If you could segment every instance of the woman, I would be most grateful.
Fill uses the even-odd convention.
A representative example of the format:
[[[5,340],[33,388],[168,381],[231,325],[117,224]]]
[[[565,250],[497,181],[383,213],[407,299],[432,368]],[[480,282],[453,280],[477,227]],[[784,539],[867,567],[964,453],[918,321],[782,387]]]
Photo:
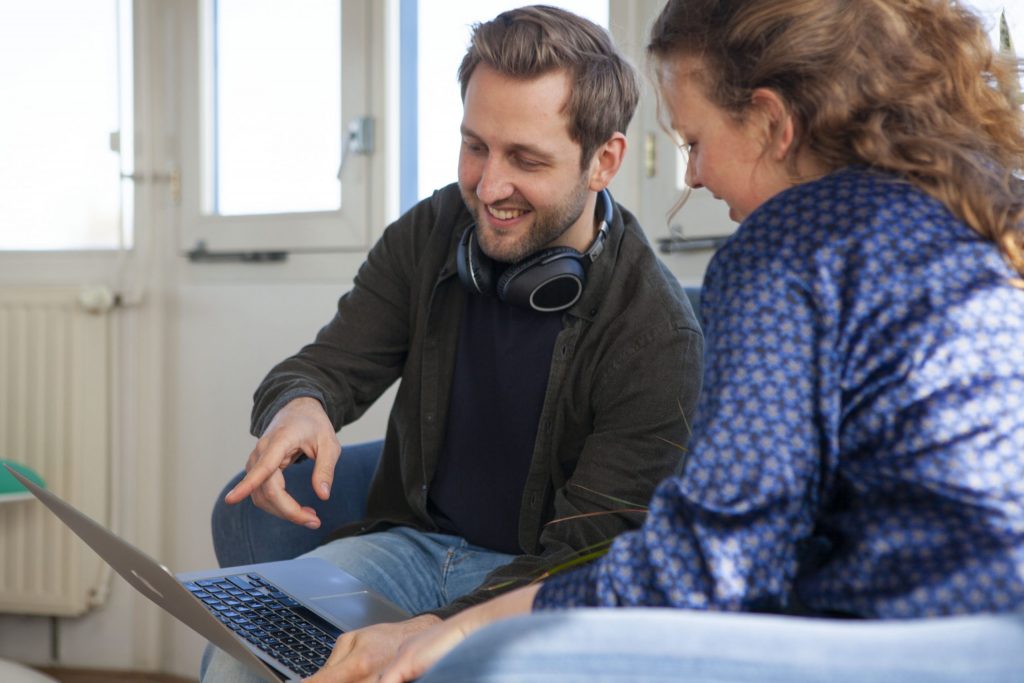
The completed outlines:
[[[1024,166],[1024,143],[1015,64],[994,55],[978,20],[959,3],[939,0],[671,0],[654,25],[649,50],[669,122],[689,153],[687,181],[724,199],[741,226],[710,264],[704,287],[708,369],[686,470],[658,487],[643,529],[618,538],[603,560],[464,612],[409,645],[382,680],[409,680],[477,628],[503,616],[567,607],[676,607],[682,610],[579,610],[520,620],[480,633],[422,680],[585,680],[909,680],[1011,680],[1024,666],[1024,356],[1024,202],[1016,172]]]

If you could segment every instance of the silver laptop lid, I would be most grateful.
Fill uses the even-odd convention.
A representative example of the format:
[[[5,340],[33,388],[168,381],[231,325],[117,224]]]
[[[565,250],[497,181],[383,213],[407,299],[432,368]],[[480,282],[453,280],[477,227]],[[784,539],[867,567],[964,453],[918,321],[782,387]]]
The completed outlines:
[[[40,487],[8,466],[8,471],[85,542],[134,588],[212,643],[240,661],[252,671],[270,683],[280,681],[280,676],[253,652],[186,589],[166,567],[111,532],[48,490]],[[301,680],[298,675],[286,680]]]

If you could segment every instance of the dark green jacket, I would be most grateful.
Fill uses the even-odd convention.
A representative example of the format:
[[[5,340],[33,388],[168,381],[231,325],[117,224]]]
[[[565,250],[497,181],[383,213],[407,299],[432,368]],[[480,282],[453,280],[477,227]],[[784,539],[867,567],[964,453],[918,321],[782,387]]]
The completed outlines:
[[[523,495],[518,535],[523,555],[490,575],[481,588],[436,613],[443,617],[495,595],[519,580],[533,578],[591,545],[639,525],[642,515],[610,511],[631,507],[623,500],[645,506],[657,483],[680,466],[701,383],[703,338],[683,290],[651,250],[635,218],[617,205],[604,252],[590,267],[581,300],[563,314],[564,326],[556,341],[533,457]],[[336,429],[357,419],[394,381],[402,379],[390,416],[382,456],[369,494],[367,519],[338,531],[342,536],[401,524],[432,532],[438,530],[427,512],[427,495],[442,445],[465,291],[455,272],[456,241],[472,220],[454,183],[416,205],[387,229],[357,274],[352,290],[340,298],[337,313],[310,345],[272,369],[256,392],[251,430],[259,436],[282,405],[299,396],[314,396],[322,402]]]

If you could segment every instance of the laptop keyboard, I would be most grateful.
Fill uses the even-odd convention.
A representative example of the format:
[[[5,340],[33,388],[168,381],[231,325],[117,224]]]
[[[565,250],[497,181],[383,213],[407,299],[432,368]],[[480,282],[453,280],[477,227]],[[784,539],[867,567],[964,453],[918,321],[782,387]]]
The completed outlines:
[[[257,574],[250,573],[184,583],[186,587],[209,608],[219,620],[246,641],[303,676],[311,675],[321,668],[329,656],[340,633],[339,629],[290,598]]]

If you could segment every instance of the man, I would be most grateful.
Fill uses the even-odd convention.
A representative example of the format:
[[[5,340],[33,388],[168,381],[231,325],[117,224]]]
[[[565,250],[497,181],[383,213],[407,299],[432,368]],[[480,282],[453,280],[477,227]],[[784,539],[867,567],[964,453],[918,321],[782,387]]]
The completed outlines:
[[[336,431],[360,415],[394,380],[401,379],[369,497],[367,516],[312,553],[334,562],[417,616],[398,624],[384,624],[343,635],[318,678],[337,681],[373,680],[404,640],[447,616],[532,579],[640,522],[639,516],[621,510],[648,499],[655,485],[679,466],[701,380],[702,337],[682,289],[655,257],[633,216],[613,203],[605,190],[619,168],[626,148],[625,131],[639,99],[635,73],[615,50],[604,30],[570,13],[545,6],[515,9],[477,27],[459,72],[464,106],[458,184],[441,189],[397,220],[373,248],[335,316],[311,345],[273,369],[256,392],[252,432],[261,436],[247,464],[247,475],[225,499],[232,504],[250,495],[259,507],[298,524],[317,527],[321,519],[284,491],[282,469],[302,455],[315,459],[312,487],[326,501],[339,454]],[[203,680],[237,679],[225,654],[215,654]]]

